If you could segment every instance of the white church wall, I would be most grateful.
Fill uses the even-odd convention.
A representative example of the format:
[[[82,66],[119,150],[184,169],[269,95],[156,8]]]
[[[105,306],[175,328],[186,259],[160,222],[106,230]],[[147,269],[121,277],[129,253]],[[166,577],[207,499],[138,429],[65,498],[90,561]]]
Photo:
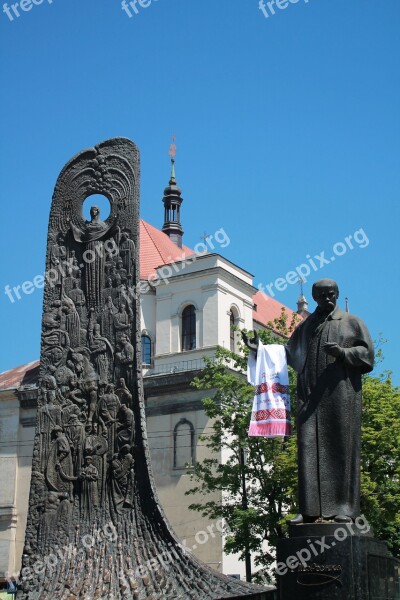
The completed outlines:
[[[4,576],[7,571],[11,573],[15,570],[16,554],[17,510],[16,502],[18,460],[17,459],[19,416],[19,403],[15,394],[11,391],[2,393],[1,417],[0,422],[0,471],[1,475],[0,496],[0,576]]]
[[[190,422],[194,429],[194,459],[200,461],[209,456],[209,452],[204,442],[199,440],[199,436],[209,433],[211,426],[211,422],[202,410],[185,410],[186,401],[194,402],[202,396],[198,391],[189,391],[175,394],[174,398],[175,402],[182,403],[182,409],[178,412],[148,417],[148,435],[153,468],[157,491],[160,501],[173,529],[184,545],[199,558],[214,568],[221,571],[222,536],[216,525],[211,522],[209,518],[189,509],[189,505],[200,500],[204,501],[204,496],[186,496],[185,492],[195,486],[195,482],[191,482],[189,472],[179,464],[174,467],[174,448],[175,444],[184,444],[189,440],[185,430],[183,437],[174,438],[174,432],[181,421]],[[162,397],[151,397],[151,406],[156,406],[163,401]],[[206,497],[218,500],[221,496],[217,493]],[[189,463],[191,450],[187,457]]]

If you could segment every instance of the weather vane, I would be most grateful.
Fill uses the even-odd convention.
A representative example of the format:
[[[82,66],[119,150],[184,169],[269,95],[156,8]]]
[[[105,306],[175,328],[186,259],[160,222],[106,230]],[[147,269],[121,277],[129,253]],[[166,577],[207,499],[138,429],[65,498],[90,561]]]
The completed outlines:
[[[170,156],[172,161],[175,161],[176,153],[177,148],[175,143],[176,141],[176,137],[174,133],[172,137],[172,142],[169,149],[169,156]]]

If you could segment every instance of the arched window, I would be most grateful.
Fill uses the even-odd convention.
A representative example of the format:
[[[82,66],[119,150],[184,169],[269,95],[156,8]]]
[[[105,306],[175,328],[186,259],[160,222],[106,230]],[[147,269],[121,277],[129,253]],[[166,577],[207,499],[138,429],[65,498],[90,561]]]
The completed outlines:
[[[230,324],[230,349],[231,353],[236,351],[235,336],[235,316],[233,310],[231,309],[229,314]]]
[[[151,338],[147,335],[142,335],[141,339],[142,345],[142,364],[145,365],[151,365],[152,363],[152,342]]]
[[[183,310],[182,315],[182,350],[192,350],[196,348],[196,319],[195,308],[193,305],[189,305]]]
[[[174,438],[174,457],[173,464],[175,469],[183,469],[188,465],[193,465],[195,458],[195,430],[193,424],[183,417],[176,425],[173,432]]]

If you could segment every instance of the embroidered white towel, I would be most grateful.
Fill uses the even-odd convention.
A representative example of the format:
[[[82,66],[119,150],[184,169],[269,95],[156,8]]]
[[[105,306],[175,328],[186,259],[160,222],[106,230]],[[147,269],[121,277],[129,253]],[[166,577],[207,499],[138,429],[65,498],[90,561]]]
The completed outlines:
[[[274,344],[270,345],[263,345],[260,341],[257,353],[257,360],[253,352],[249,352],[247,375],[248,380],[255,388],[255,394],[248,436],[273,437],[289,436],[292,432],[290,417],[290,402],[288,369],[285,349],[283,345]]]

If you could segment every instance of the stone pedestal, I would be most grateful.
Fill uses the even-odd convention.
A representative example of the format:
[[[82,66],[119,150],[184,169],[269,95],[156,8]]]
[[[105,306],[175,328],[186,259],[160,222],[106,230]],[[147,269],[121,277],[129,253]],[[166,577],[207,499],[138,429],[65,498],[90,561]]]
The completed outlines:
[[[384,543],[361,531],[353,524],[338,525],[334,524],[305,524],[291,527],[289,533],[290,537],[279,541],[277,549],[278,596],[279,600],[400,600],[400,562],[393,558]]]

